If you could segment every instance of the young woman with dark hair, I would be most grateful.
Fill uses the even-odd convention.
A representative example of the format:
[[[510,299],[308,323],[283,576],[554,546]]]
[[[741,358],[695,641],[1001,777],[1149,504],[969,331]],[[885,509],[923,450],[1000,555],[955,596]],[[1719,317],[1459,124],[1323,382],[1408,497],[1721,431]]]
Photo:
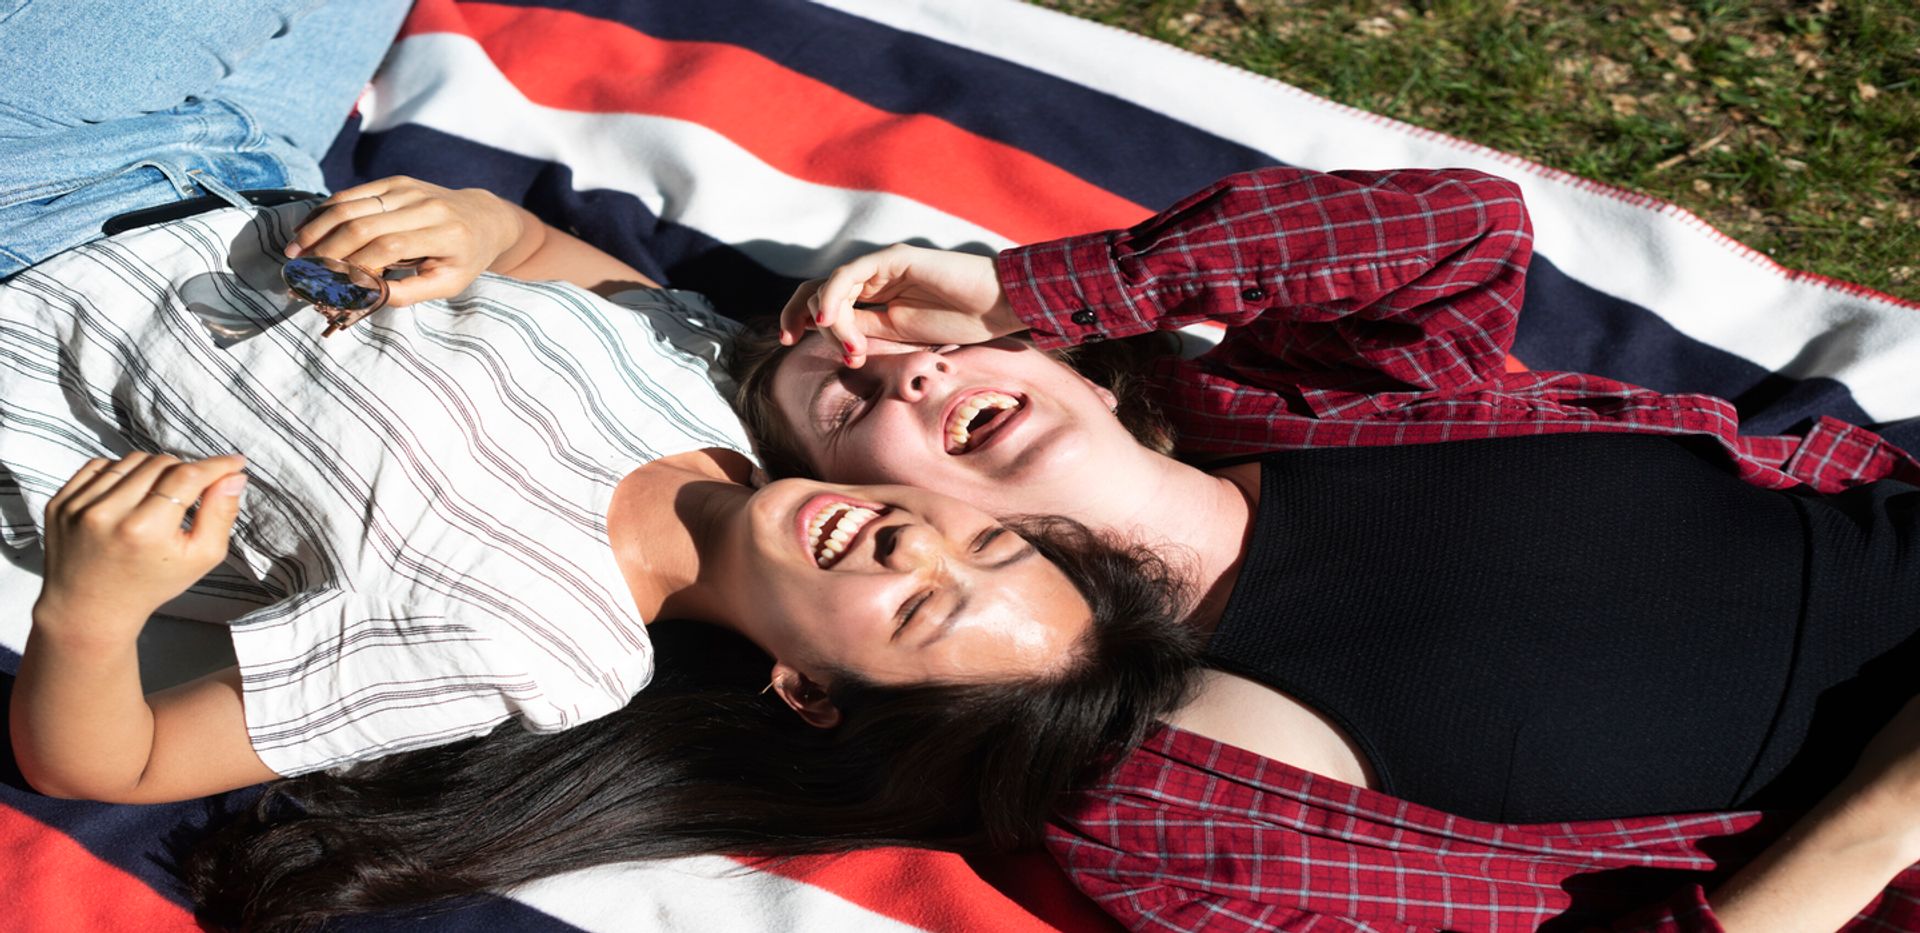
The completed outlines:
[[[897,245],[852,262],[795,294],[774,335],[738,351],[738,402],[768,464],[841,480],[895,478],[958,492],[999,515],[1045,506],[1111,533],[1192,554],[1197,579],[1186,621],[1207,638],[1205,686],[1171,721],[1192,733],[1270,757],[1304,789],[1271,805],[1286,817],[1249,817],[1247,792],[1207,763],[1216,746],[1166,739],[1097,794],[1055,841],[1085,887],[1142,925],[1350,910],[1355,922],[1452,926],[1445,913],[1367,901],[1363,891],[1414,883],[1421,871],[1361,873],[1344,889],[1305,857],[1298,877],[1252,854],[1282,846],[1351,866],[1353,855],[1311,828],[1356,819],[1389,823],[1407,806],[1498,824],[1550,823],[1756,807],[1813,810],[1798,833],[1713,897],[1728,927],[1833,928],[1920,855],[1916,783],[1909,671],[1920,649],[1920,491],[1915,460],[1867,431],[1823,420],[1803,439],[1739,437],[1732,405],[1702,396],[1666,396],[1588,375],[1504,371],[1531,247],[1526,212],[1512,183],[1466,170],[1319,173],[1278,167],[1227,178],[1137,226],[1009,250],[991,258]],[[1191,359],[1158,354],[1123,372],[1148,384],[1144,405],[1040,350],[1158,332],[1206,321],[1227,325],[1219,345]],[[1139,851],[1138,821],[1219,826],[1248,845]],[[1555,915],[1552,899],[1519,885],[1484,896],[1536,921]],[[1224,798],[1141,805],[1142,787],[1217,786]],[[1159,449],[1148,408],[1167,416],[1192,467]],[[1843,783],[1864,746],[1882,728],[1893,771],[1869,762]],[[1539,864],[1516,858],[1503,872],[1566,871],[1549,844]],[[1859,859],[1845,872],[1812,867],[1842,850]],[[1413,857],[1384,842],[1371,856],[1401,866]],[[1169,867],[1163,885],[1139,874],[1154,859]],[[1453,841],[1500,839],[1496,826]],[[1770,902],[1797,883],[1808,897]],[[1257,886],[1226,881],[1280,871]]]
[[[1156,718],[1181,704],[1195,667],[1192,639],[1176,621],[1179,583],[1168,567],[1149,554],[1118,550],[1084,528],[1062,520],[1030,520],[1012,525],[1073,580],[1091,606],[1094,622],[1068,664],[1045,679],[1003,683],[933,683],[885,687],[839,671],[827,691],[842,720],[832,729],[811,728],[761,688],[767,661],[751,644],[709,625],[660,624],[660,678],[620,711],[561,733],[541,736],[508,726],[479,739],[373,760],[339,775],[311,775],[275,783],[249,809],[185,855],[183,872],[206,920],[244,930],[297,929],[342,915],[423,905],[579,868],[620,861],[718,853],[776,857],[891,844],[979,851],[1033,845],[1058,799],[1136,743]]]
[[[11,705],[13,747],[24,776],[47,793],[125,803],[181,799],[478,735],[511,718],[537,732],[557,732],[622,708],[653,674],[646,622],[668,616],[729,625],[768,652],[772,694],[817,728],[835,724],[830,677],[844,672],[875,684],[1044,681],[1069,662],[1088,625],[1088,606],[1062,571],[995,519],[954,500],[910,487],[831,487],[809,481],[750,486],[746,441],[702,358],[679,347],[712,342],[719,325],[698,297],[672,292],[494,196],[391,177],[317,200],[277,185],[320,185],[317,160],[405,14],[406,4],[265,0],[216,10],[150,3],[10,14],[0,41],[24,62],[47,62],[46,80],[4,89],[0,155],[48,176],[0,206],[0,311],[8,354],[0,375],[0,533],[14,550],[46,559]],[[143,696],[134,643],[154,614],[227,623],[237,665]],[[417,273],[380,286],[396,310],[351,327],[331,308],[326,325],[286,294],[294,257]],[[555,271],[624,300],[619,306],[575,286],[531,284]],[[127,48],[118,29],[148,37]],[[117,69],[141,80],[99,80]]]

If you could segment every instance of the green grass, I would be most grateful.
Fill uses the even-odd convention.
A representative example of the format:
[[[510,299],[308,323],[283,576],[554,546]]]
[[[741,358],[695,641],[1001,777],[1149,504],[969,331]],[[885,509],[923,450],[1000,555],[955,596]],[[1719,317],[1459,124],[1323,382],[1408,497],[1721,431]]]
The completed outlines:
[[[1045,6],[1141,33],[1298,86],[1333,100],[1466,138],[1590,178],[1673,201],[1784,264],[1920,301],[1920,9],[1910,0],[1886,2],[1697,0],[1693,2],[1539,3],[1454,1],[1305,3],[1290,0],[1030,0]]]

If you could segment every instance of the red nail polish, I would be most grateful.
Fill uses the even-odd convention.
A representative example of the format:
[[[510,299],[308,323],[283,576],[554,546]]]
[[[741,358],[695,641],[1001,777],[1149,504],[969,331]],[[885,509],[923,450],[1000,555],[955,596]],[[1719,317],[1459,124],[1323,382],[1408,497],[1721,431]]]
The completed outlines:
[[[849,341],[843,342],[843,348],[850,357],[855,351],[855,345]]]

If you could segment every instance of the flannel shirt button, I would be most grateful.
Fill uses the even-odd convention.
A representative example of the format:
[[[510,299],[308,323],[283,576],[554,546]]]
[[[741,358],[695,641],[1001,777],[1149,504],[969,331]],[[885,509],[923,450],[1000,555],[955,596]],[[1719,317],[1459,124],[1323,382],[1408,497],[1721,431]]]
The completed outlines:
[[[1076,311],[1071,315],[1070,320],[1075,324],[1081,326],[1094,326],[1097,322],[1097,317],[1095,313],[1088,309],[1081,309]]]
[[[1268,296],[1265,289],[1257,286],[1247,288],[1241,292],[1241,296],[1245,301],[1252,302],[1257,302],[1263,300]]]

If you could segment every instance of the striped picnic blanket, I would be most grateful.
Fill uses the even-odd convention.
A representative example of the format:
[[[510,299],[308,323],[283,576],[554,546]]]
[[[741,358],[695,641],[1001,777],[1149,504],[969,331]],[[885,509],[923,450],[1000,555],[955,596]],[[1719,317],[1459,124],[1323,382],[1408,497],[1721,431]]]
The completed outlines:
[[[792,284],[872,247],[899,241],[982,250],[1131,223],[1223,174],[1273,162],[1323,169],[1469,165],[1518,180],[1534,213],[1538,244],[1512,366],[1590,371],[1667,391],[1699,391],[1735,399],[1754,433],[1779,433],[1820,414],[1880,426],[1920,415],[1920,308],[1850,284],[1784,270],[1676,207],[1363,112],[1129,34],[1007,0],[577,0],[544,4],[422,0],[326,165],[334,186],[400,172],[446,185],[490,187],[671,285],[707,292],[724,311],[741,316],[777,310]],[[407,929],[801,931],[1100,930],[1110,925],[1038,855],[970,862],[938,853],[885,850],[757,870],[720,858],[602,868],[541,882]],[[0,884],[10,895],[0,929],[55,930],[192,930],[190,914],[166,870],[168,847],[244,796],[176,806],[114,807],[46,800],[27,792],[9,761],[0,792]],[[0,620],[0,671],[16,669],[22,620]],[[1920,419],[1883,428],[1895,442],[1920,450]],[[373,919],[345,929],[384,929]]]

